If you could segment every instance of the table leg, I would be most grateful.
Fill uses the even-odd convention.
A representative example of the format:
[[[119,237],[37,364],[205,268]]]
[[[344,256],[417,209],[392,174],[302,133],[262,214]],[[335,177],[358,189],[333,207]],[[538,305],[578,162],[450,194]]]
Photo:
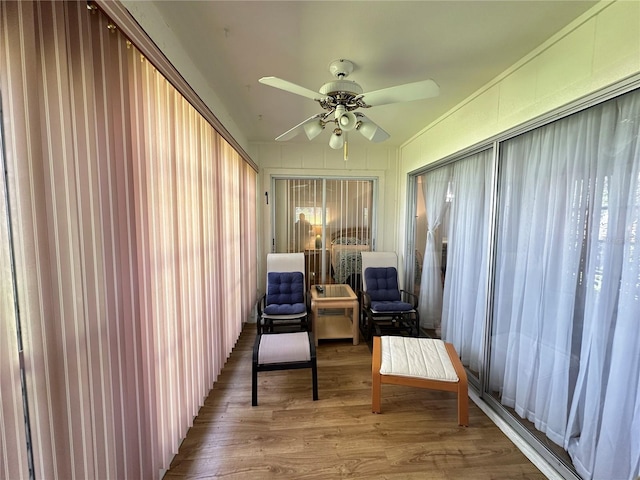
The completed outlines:
[[[356,300],[352,309],[352,325],[353,341],[353,345],[359,345],[359,305]]]
[[[311,319],[311,325],[314,342],[316,347],[318,346],[317,325],[316,321],[317,315],[317,308],[315,304],[312,300],[311,305],[311,313],[310,311]]]

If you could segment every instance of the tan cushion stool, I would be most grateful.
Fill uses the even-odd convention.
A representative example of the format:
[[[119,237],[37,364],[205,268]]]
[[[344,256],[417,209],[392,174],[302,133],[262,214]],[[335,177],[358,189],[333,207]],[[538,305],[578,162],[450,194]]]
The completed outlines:
[[[312,369],[312,378],[313,400],[318,400],[317,373],[317,366],[315,342],[309,331],[289,333],[272,333],[258,334],[254,343],[252,369],[252,406],[257,406],[257,376],[259,371],[266,371],[308,368]]]
[[[372,371],[372,412],[381,413],[381,387],[383,383],[454,392],[457,393],[458,409],[458,425],[468,426],[468,386],[466,372],[453,345],[437,339],[391,336],[382,336],[373,338]]]

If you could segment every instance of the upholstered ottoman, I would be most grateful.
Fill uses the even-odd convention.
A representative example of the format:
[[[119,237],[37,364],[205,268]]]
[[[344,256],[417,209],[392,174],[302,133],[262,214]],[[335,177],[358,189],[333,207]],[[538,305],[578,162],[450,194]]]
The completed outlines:
[[[252,369],[252,405],[257,406],[257,375],[259,371],[267,371],[293,369],[310,368],[312,373],[313,401],[318,399],[316,350],[314,340],[309,332],[258,334],[254,343]]]
[[[383,336],[373,338],[372,371],[372,412],[381,413],[381,384],[403,385],[436,390],[448,391],[457,393],[458,411],[458,424],[468,426],[468,388],[466,372],[452,344],[436,339],[392,336]]]

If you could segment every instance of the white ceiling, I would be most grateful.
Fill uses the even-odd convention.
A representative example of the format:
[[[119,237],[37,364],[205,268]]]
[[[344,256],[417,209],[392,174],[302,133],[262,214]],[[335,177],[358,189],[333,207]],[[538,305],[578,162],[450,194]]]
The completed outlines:
[[[441,92],[438,98],[374,107],[367,110],[366,115],[392,135],[387,144],[400,145],[447,111],[459,103],[593,6],[598,1],[524,1],[252,1],[164,1],[153,2],[165,21],[223,102],[239,128],[250,142],[270,141],[290,128],[322,110],[315,101],[257,83],[262,76],[276,76],[315,91],[323,84],[334,79],[328,70],[330,61],[342,58],[352,61],[356,68],[348,79],[357,81],[365,92],[430,78],[440,84]],[[313,142],[328,142],[329,132],[324,132]],[[290,142],[309,142],[302,133]],[[350,141],[366,141],[359,135],[352,135]]]

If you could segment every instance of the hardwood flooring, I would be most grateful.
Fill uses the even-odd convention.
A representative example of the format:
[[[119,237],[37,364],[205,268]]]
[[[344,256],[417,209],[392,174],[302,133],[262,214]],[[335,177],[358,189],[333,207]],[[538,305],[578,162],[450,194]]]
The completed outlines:
[[[255,325],[248,324],[217,381],[165,476],[166,480],[190,478],[267,479],[449,479],[453,480],[510,479],[546,479],[543,475],[483,413],[471,400],[469,405],[470,427],[457,426],[455,394],[384,384],[382,391],[382,415],[371,414],[371,355],[366,342],[354,347],[350,341],[321,341],[317,349],[319,401],[312,401],[310,369],[258,373],[258,406],[251,407],[251,351],[255,335]]]

